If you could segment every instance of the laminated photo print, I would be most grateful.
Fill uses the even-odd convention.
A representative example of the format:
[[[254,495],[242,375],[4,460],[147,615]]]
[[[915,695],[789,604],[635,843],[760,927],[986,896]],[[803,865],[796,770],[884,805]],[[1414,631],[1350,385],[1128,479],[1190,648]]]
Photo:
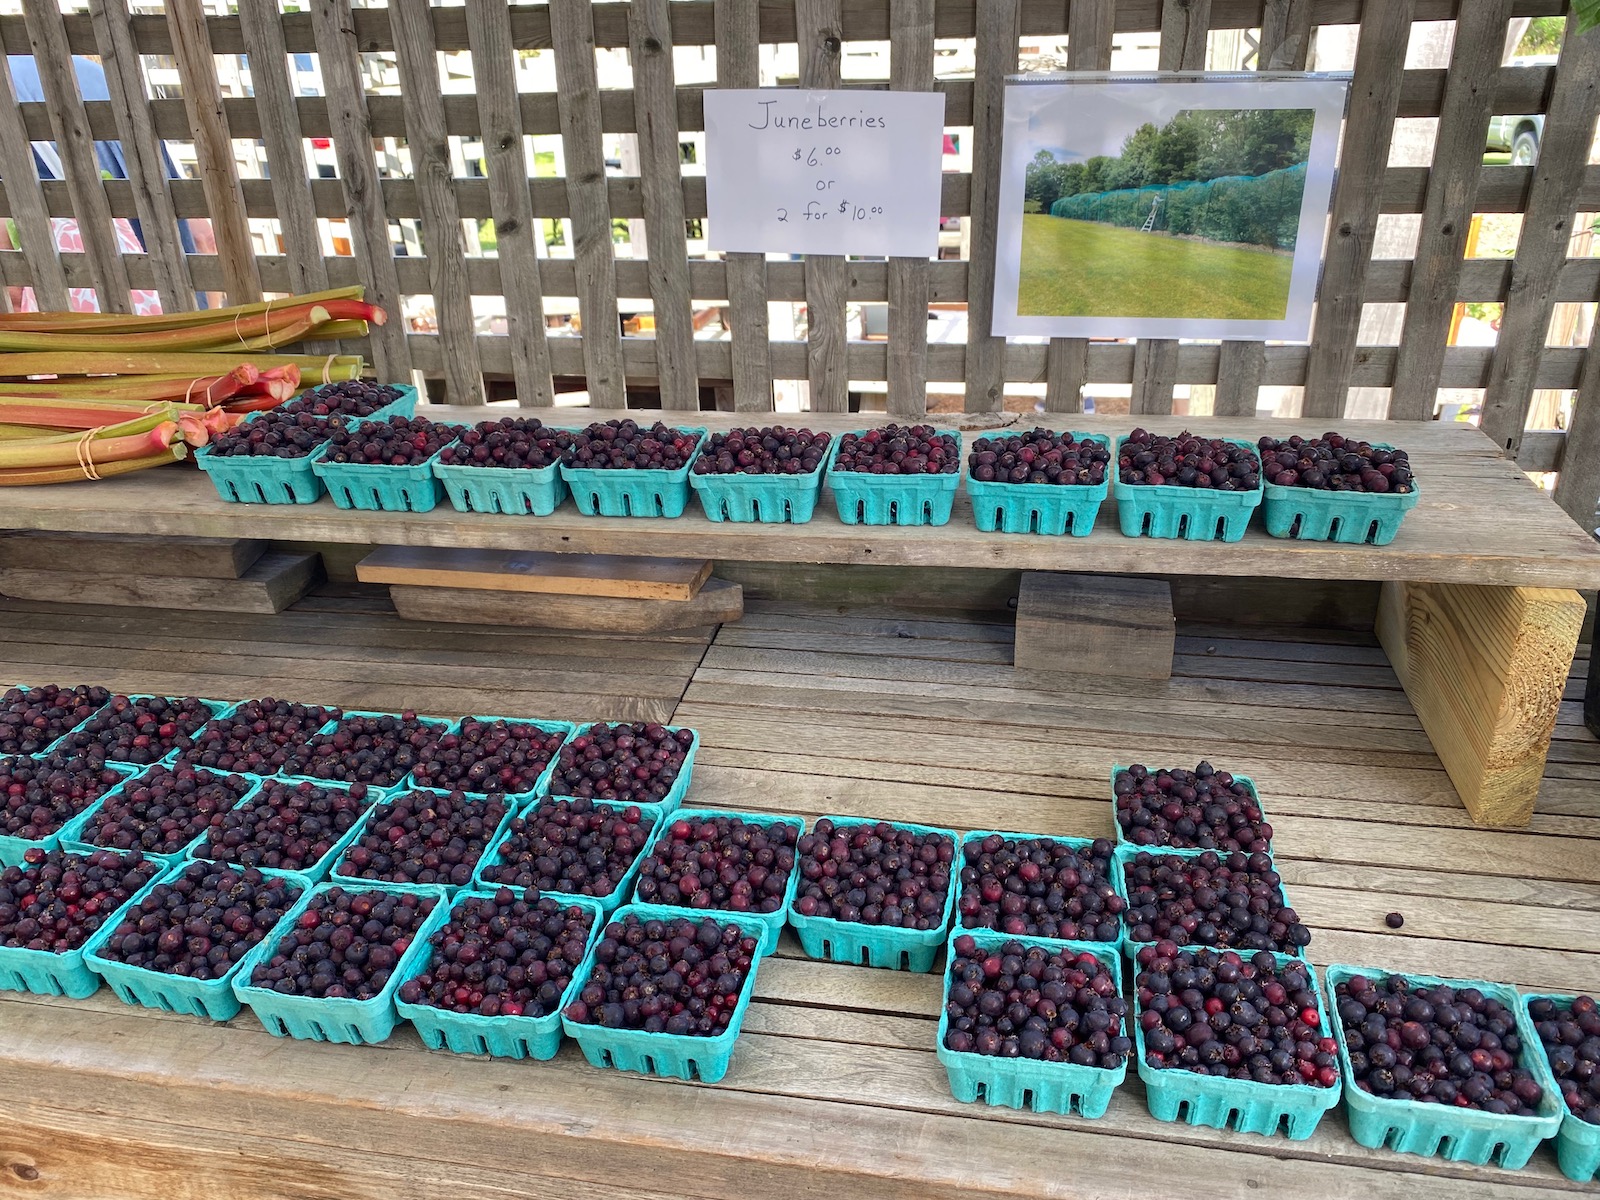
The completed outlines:
[[[1309,336],[1349,79],[1315,75],[1173,73],[1137,76],[1085,73],[1014,79],[1006,87],[993,332],[1005,335],[1141,338],[1304,340]]]

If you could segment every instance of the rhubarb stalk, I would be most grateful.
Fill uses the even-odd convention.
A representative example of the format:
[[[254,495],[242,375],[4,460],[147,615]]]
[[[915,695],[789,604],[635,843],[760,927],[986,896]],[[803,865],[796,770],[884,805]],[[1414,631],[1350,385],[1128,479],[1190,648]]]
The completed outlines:
[[[0,469],[0,486],[24,486],[78,482],[87,478],[80,466],[75,462],[69,467],[33,467]],[[162,450],[144,457],[102,463],[96,460],[95,471],[100,478],[122,475],[167,464],[184,459],[189,451],[182,442],[176,442]]]

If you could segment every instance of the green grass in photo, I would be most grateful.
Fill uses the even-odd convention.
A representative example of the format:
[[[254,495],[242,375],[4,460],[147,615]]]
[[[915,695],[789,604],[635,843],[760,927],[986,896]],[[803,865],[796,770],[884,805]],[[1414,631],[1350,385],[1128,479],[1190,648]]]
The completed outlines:
[[[1290,255],[1144,233],[1120,227],[1037,214],[1024,215],[1017,312],[1020,316],[1165,317],[1226,320],[1280,320],[1285,318],[1293,263]]]

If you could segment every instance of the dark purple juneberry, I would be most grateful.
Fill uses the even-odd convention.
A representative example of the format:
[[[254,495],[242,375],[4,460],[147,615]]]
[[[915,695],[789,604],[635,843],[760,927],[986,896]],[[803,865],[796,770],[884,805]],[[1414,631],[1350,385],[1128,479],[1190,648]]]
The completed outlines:
[[[1261,465],[1257,453],[1248,447],[1220,438],[1202,438],[1186,430],[1174,437],[1153,434],[1136,428],[1121,445],[1118,480],[1123,486],[1164,485],[1228,491],[1252,491],[1260,487]]]
[[[136,852],[97,851],[88,855],[35,848],[25,851],[23,864],[0,869],[0,948],[32,950],[47,953],[66,953],[81,948],[101,925],[160,871],[161,866]]]
[[[968,464],[973,480],[985,482],[1099,486],[1107,480],[1111,453],[1104,443],[1090,440],[1079,441],[1071,435],[1037,428],[1021,434],[997,434],[976,439],[968,456]]]
[[[422,417],[411,418],[392,416],[383,421],[374,421],[347,427],[334,425],[330,430],[330,442],[320,461],[341,464],[411,466],[426,462],[457,436],[460,430],[452,425],[437,423]]]
[[[956,847],[950,835],[897,828],[887,822],[838,825],[823,817],[798,842],[800,880],[793,906],[796,914],[921,931],[940,928],[949,891]]]
[[[272,411],[294,414],[305,414],[315,417],[365,418],[396,402],[402,395],[400,388],[391,384],[378,384],[363,380],[345,380],[312,388]]]
[[[945,1047],[956,1052],[1011,1058],[1023,1058],[1111,1070],[1121,1067],[1134,1048],[1125,1023],[1127,1005],[1118,993],[1119,969],[1109,968],[1090,952],[1033,945],[1015,939],[987,948],[967,933],[955,937],[945,999],[946,1028]]]
[[[240,870],[202,861],[189,864],[176,879],[157,885],[139,902],[128,909],[99,951],[100,957],[134,967],[205,981],[225,978],[254,946],[270,933],[301,894],[301,885],[251,869]]]
[[[1528,1001],[1528,1010],[1568,1112],[1591,1125],[1600,1125],[1600,1014],[1595,999],[1588,995],[1579,995],[1565,1002],[1539,996]]]
[[[444,734],[423,749],[413,775],[416,785],[483,795],[513,795],[530,793],[567,736],[561,731],[550,732],[528,722],[466,719],[458,732]]]
[[[313,783],[270,780],[244,806],[214,815],[203,839],[189,852],[192,858],[216,860],[240,866],[299,871],[314,867],[371,807],[366,784],[354,784],[347,788],[319,786]]]
[[[156,763],[176,746],[179,740],[195,732],[217,713],[213,706],[195,697],[175,698],[152,696],[136,700],[124,695],[114,695],[106,706],[63,742],[62,747],[77,751],[100,745],[108,760],[145,765]]]
[[[283,775],[308,777],[322,781],[369,784],[380,788],[400,783],[425,756],[446,730],[444,722],[420,720],[413,710],[376,716],[346,715],[330,732],[318,734],[288,756],[279,773]]]
[[[332,425],[328,419],[305,412],[292,413],[280,408],[266,411],[211,439],[207,453],[212,457],[273,457],[283,459],[305,458],[320,447],[329,438]]]
[[[630,913],[621,920],[608,923],[594,949],[592,970],[575,1000],[564,1007],[563,1016],[576,1023],[688,1036],[715,1036],[727,1030],[757,956],[758,941],[733,924],[722,925],[710,918],[643,919]]]
[[[1272,830],[1248,784],[1202,760],[1194,770],[1174,769],[1151,770],[1137,763],[1118,772],[1113,782],[1117,820],[1125,841],[1141,846],[1252,852],[1269,850]]]
[[[484,884],[605,898],[615,892],[632,866],[644,854],[653,826],[637,806],[609,805],[588,800],[547,797],[524,815],[512,819],[494,857],[481,874]]]
[[[77,840],[93,846],[121,850],[137,849],[151,855],[178,854],[211,825],[213,818],[233,808],[256,782],[242,776],[219,774],[180,762],[173,767],[153,766],[130,780],[88,818]]]
[[[118,784],[125,776],[107,766],[100,747],[93,747],[87,752],[70,755],[59,750],[42,759],[20,756],[0,758],[0,835],[37,842],[54,834]]]
[[[1304,439],[1296,435],[1282,440],[1263,435],[1258,442],[1265,479],[1278,486],[1378,494],[1390,493],[1405,494],[1413,490],[1414,477],[1406,450],[1375,447],[1367,442],[1330,432],[1317,439]]]
[[[1357,973],[1336,986],[1334,1000],[1355,1085],[1372,1095],[1459,1107],[1497,1114],[1535,1115],[1544,1091],[1524,1063],[1532,1048],[1523,1046],[1513,1011],[1475,987],[1415,982],[1399,974],[1380,978]]]
[[[501,467],[511,469],[540,469],[550,467],[564,460],[573,436],[571,432],[544,426],[538,418],[506,418],[484,421],[462,432],[458,442],[443,449],[439,460],[443,465],[474,467]]]
[[[342,716],[339,708],[298,704],[269,697],[243,703],[226,716],[215,718],[192,736],[179,738],[177,743],[185,759],[197,766],[260,775],[272,775],[281,772],[293,752],[304,746],[329,721]]]
[[[282,994],[323,999],[368,1000],[380,995],[388,985],[395,970],[439,900],[432,895],[332,887],[313,898],[298,919],[251,972],[249,985]]]
[[[693,465],[694,474],[792,475],[816,473],[826,459],[831,437],[828,433],[780,426],[740,428],[711,434]]]
[[[1053,838],[991,835],[964,844],[957,909],[962,927],[994,929],[1012,936],[1047,937],[1091,941],[1115,941],[1119,935],[1118,916],[1124,905],[1110,882],[1110,862],[1114,845],[1107,839],[1097,839],[1082,848]]]
[[[641,863],[635,889],[639,902],[732,912],[773,913],[782,909],[789,878],[795,867],[796,825],[784,822],[762,825],[725,815],[701,815],[672,819]]]
[[[679,470],[689,465],[699,440],[699,434],[657,422],[646,429],[631,419],[593,423],[573,436],[567,462],[577,469],[636,469]]]
[[[501,799],[470,798],[461,791],[446,793],[412,789],[375,807],[363,830],[335,865],[334,872],[342,877],[381,882],[458,887],[468,884],[483,852],[508,809]]]
[[[33,688],[12,687],[0,695],[0,755],[32,755],[41,753],[60,737],[99,710],[112,696],[104,687],[89,685],[70,687],[47,685]]]
[[[1259,951],[1247,958],[1231,950],[1183,949],[1170,939],[1140,947],[1136,959],[1136,995],[1146,1064],[1152,1068],[1185,1070],[1200,1074],[1275,1085],[1334,1086],[1339,1077],[1336,1040],[1321,1031],[1322,1016],[1310,965],[1297,959],[1280,964],[1271,952]]]
[[[1309,944],[1312,935],[1285,900],[1279,876],[1268,853],[1206,852],[1194,856],[1140,852],[1123,861],[1128,907],[1123,916],[1129,940],[1138,943],[1170,940],[1179,945],[1200,945],[1223,949],[1293,953]]]
[[[560,749],[548,789],[552,795],[648,804],[664,800],[677,780],[694,741],[693,731],[686,729],[673,730],[656,723],[611,724],[601,723],[580,728]]]
[[[402,984],[397,994],[400,1002],[483,1016],[540,1018],[553,1013],[583,958],[595,917],[591,910],[528,890],[521,893],[503,887],[491,896],[470,896],[456,905],[447,924],[431,935],[429,956],[419,975]]]
[[[954,474],[960,465],[958,439],[927,425],[904,426],[891,424],[880,429],[872,429],[859,434],[847,433],[842,436],[834,469],[841,471],[880,474]]]

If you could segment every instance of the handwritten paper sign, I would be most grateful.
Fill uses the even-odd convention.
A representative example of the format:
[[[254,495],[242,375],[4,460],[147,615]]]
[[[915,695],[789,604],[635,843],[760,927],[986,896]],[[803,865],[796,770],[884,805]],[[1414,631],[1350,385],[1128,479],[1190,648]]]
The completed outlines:
[[[852,90],[724,89],[704,93],[707,146],[708,241],[713,250],[931,258],[937,251],[944,117],[943,94]]]

